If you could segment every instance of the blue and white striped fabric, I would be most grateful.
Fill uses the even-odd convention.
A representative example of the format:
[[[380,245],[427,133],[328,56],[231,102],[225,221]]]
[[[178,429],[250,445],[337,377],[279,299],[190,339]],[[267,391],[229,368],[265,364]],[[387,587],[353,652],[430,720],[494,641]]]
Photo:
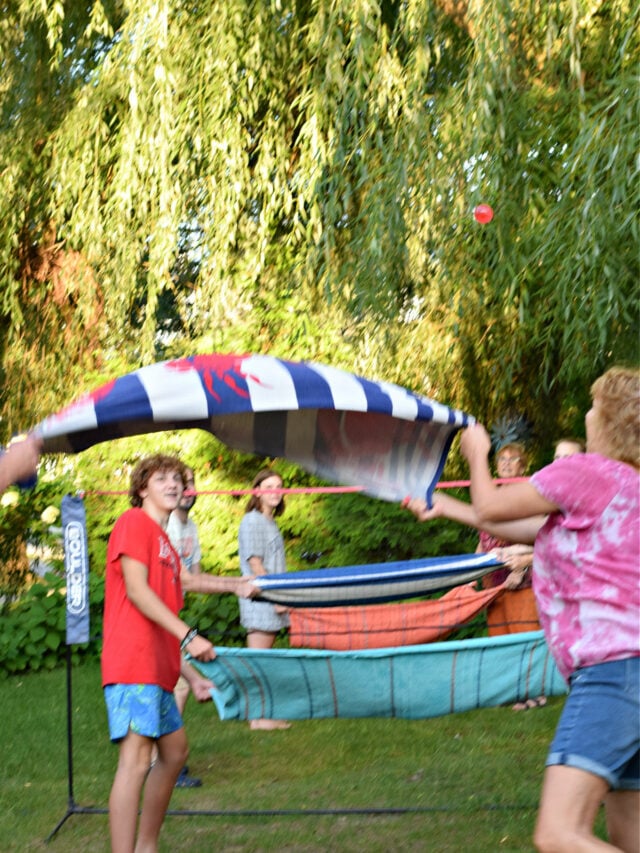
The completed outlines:
[[[414,560],[311,570],[258,576],[253,582],[262,589],[260,598],[278,604],[294,607],[322,607],[379,603],[416,597],[474,581],[503,565],[490,554],[473,554],[445,557],[431,557]]]
[[[339,484],[361,486],[368,494],[394,502],[409,495],[429,499],[441,472],[451,443],[457,431],[473,422],[472,417],[391,383],[374,381],[322,364],[291,362],[268,356],[208,354],[178,359],[144,367],[117,379],[88,394],[42,422],[35,430],[44,440],[44,452],[79,452],[99,442],[145,433],[184,428],[204,428],[235,449],[260,455],[287,458],[319,477]]]

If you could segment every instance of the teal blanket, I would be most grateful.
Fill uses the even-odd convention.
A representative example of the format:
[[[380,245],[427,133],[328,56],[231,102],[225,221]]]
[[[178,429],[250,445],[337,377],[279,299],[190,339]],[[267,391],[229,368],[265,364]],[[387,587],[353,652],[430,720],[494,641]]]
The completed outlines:
[[[294,649],[251,650],[244,648],[216,648],[217,659],[207,663],[191,661],[215,686],[211,694],[222,720],[244,720],[260,718],[287,719],[386,717],[418,719],[510,703],[541,695],[552,696],[566,694],[566,686],[552,659],[541,631],[504,636],[352,652]]]

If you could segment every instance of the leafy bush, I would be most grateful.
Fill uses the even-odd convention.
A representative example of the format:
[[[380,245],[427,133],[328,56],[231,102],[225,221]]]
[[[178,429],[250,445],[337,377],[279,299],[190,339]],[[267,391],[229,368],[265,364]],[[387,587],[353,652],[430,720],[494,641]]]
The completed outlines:
[[[234,595],[201,595],[189,593],[185,596],[185,606],[180,616],[190,625],[197,626],[199,631],[209,639],[214,645],[239,646],[245,646],[245,630],[240,626],[238,602]]]
[[[22,595],[19,600],[10,605],[2,616],[2,631],[0,635],[0,677],[32,670],[53,669],[66,659],[66,614],[65,579],[54,573],[47,573],[44,578],[36,580]],[[102,579],[90,576],[89,590],[90,604],[90,624],[93,638],[88,643],[72,646],[72,662],[77,664],[82,658],[99,656],[99,639],[102,632],[102,612],[104,600],[104,584]]]
[[[15,600],[30,581],[30,560],[39,558],[56,567],[61,566],[63,555],[56,529],[52,526],[59,517],[60,495],[64,494],[66,482],[65,478],[58,480],[44,480],[31,489],[11,489],[5,492],[0,500],[0,614]]]
[[[389,562],[423,557],[474,552],[477,542],[477,533],[445,520],[440,520],[427,524],[419,524],[411,514],[397,505],[373,499],[358,493],[346,493],[329,497],[318,496],[300,501],[290,500],[285,515],[278,520],[287,544],[288,569],[308,568],[310,564],[320,567]]]

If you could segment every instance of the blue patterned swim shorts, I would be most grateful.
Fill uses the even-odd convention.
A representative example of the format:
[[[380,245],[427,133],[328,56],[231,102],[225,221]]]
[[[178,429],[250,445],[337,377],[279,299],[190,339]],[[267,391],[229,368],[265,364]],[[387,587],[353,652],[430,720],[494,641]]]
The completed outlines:
[[[112,684],[104,686],[104,692],[111,740],[117,742],[123,739],[130,730],[136,734],[155,739],[178,730],[184,725],[177,707],[173,693],[166,691],[157,685],[143,684]]]

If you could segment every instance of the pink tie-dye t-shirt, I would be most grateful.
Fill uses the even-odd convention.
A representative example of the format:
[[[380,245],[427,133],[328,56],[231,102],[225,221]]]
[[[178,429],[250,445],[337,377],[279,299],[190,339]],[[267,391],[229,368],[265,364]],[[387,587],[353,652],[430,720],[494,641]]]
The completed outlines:
[[[640,655],[640,512],[639,505],[640,477],[632,467],[597,454],[587,453],[560,459],[533,475],[530,482],[544,498],[559,507],[559,512],[551,514],[535,539],[533,585],[542,627],[559,669],[565,678],[579,667]]]

